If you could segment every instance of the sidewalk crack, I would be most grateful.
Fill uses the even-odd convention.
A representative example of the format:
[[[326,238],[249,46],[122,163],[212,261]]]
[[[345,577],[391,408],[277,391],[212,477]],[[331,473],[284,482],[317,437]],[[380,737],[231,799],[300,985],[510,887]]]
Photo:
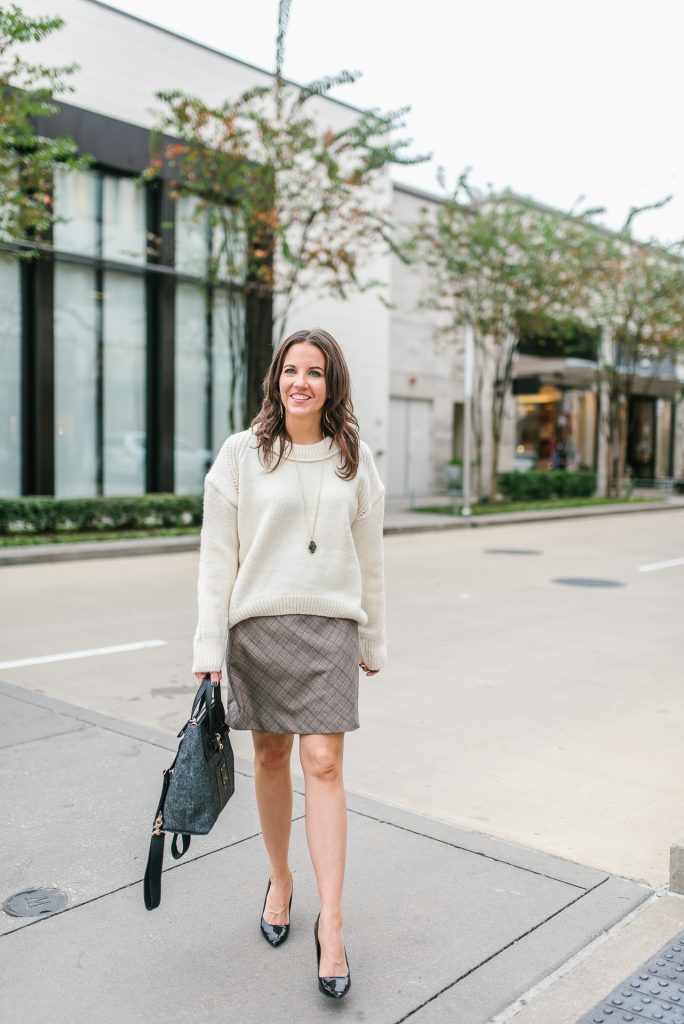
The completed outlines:
[[[592,887],[583,886],[532,868],[526,867],[482,851],[472,849],[449,840],[435,837],[404,825],[400,825],[388,820],[376,817],[368,813],[349,808],[349,813],[358,815],[377,822],[383,825],[388,825],[401,830],[451,847],[476,856],[509,866],[522,871],[578,889],[582,889],[582,894],[589,892],[598,885],[602,884],[611,876],[607,874]]]
[[[143,883],[143,879],[139,878],[106,892],[97,895],[44,917],[27,920],[26,923],[0,935],[0,941],[28,928],[77,910]],[[171,871],[186,867],[195,862],[237,846],[243,843],[257,838],[261,835],[260,831],[226,844],[222,846],[193,857],[183,863],[171,864],[163,870],[162,874],[165,875]],[[304,818],[304,814],[293,817],[292,821],[296,822]]]
[[[0,755],[7,750],[12,750],[17,747],[32,743],[40,742],[62,736],[73,735],[94,727],[84,723],[79,728],[62,731],[39,736],[13,742],[4,745],[0,745]]]
[[[541,921],[507,943],[472,967],[397,1020],[393,1024],[401,1024],[417,1013],[436,999],[505,951],[540,928],[597,889],[608,881],[609,876],[579,895]]]

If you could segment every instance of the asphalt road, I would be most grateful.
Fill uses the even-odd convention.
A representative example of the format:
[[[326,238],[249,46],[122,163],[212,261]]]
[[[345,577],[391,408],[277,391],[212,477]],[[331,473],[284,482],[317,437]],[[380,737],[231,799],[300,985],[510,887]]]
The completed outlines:
[[[486,529],[386,536],[385,543],[389,659],[386,668],[374,678],[361,674],[361,730],[348,736],[345,772],[349,790],[481,832],[655,885],[667,881],[669,844],[684,835],[682,617],[684,562],[641,572],[640,567],[684,558],[684,510],[493,527]],[[175,733],[186,718],[195,684],[190,672],[190,646],[195,624],[196,553],[3,568],[0,572],[1,628],[0,679],[121,718]],[[10,662],[151,641],[160,645],[14,667]],[[251,735],[233,732],[236,753],[250,754]],[[581,586],[558,582],[568,578],[584,581]]]

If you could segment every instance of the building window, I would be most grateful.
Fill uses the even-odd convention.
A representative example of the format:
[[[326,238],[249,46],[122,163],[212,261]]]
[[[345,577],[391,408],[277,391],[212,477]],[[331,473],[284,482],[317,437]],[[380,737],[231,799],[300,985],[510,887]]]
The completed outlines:
[[[60,497],[92,496],[97,494],[97,475],[98,457],[97,446],[98,306],[93,270],[87,267],[58,263],[55,269],[55,295],[54,332],[55,359],[55,494]]]
[[[146,215],[146,193],[131,180],[90,170],[55,175],[55,211],[65,221],[55,225],[55,491],[58,496],[82,496],[100,494],[132,495],[146,492],[146,309],[145,305]]]
[[[0,261],[0,294],[2,298],[0,305],[0,497],[17,497],[21,492],[21,417],[22,413],[21,398],[21,313],[19,264],[16,260],[3,257]]]
[[[219,218],[214,211],[201,211],[194,197],[181,197],[176,204],[176,268],[179,278],[176,288],[175,419],[176,428],[174,458],[175,488],[178,493],[196,493],[202,490],[204,477],[218,449],[229,434],[242,429],[245,413],[246,389],[245,305],[243,286],[246,257],[246,238],[235,211],[227,207]]]
[[[104,388],[103,401],[104,493],[112,495],[141,494],[145,492],[146,474],[146,323],[145,284],[143,277],[108,271],[104,276],[103,305],[103,374]]]

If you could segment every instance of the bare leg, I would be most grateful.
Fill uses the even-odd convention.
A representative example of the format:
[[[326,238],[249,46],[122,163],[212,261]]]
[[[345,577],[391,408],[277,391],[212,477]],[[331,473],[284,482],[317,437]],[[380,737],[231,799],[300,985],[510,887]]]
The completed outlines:
[[[319,939],[321,947],[320,975],[340,977],[349,973],[344,951],[342,908],[342,893],[345,866],[347,834],[347,809],[343,778],[343,758],[344,732],[335,734],[301,735],[300,740],[300,758],[305,778],[305,818],[307,839],[318,886],[321,909],[319,925]]]
[[[294,735],[252,731],[255,754],[254,762],[256,796],[262,832],[270,863],[269,875],[271,884],[264,916],[267,923],[281,925],[289,923],[288,907],[291,893],[292,878],[288,858],[292,812],[292,789],[290,767],[290,758]]]

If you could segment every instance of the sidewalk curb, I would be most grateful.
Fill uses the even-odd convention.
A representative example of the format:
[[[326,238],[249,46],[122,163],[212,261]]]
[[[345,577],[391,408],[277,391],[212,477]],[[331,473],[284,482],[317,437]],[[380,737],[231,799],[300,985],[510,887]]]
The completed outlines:
[[[473,516],[455,519],[451,516],[412,512],[386,514],[384,532],[386,534],[433,531],[438,530],[472,528],[523,523],[571,519],[645,512],[670,511],[684,508],[684,501],[668,503],[644,503],[640,505],[597,506],[591,507],[530,511]],[[397,516],[412,516],[424,518],[427,522],[402,522],[393,524],[387,520]]]
[[[505,513],[458,518],[448,515],[415,512],[410,510],[385,512],[384,535],[391,535],[464,529],[537,522],[684,509],[684,499],[670,502],[646,503],[639,505],[601,506]],[[146,555],[156,555],[199,550],[200,533],[190,536],[120,540],[107,540],[73,543],[37,545],[13,548],[0,548],[0,566],[8,566]]]

